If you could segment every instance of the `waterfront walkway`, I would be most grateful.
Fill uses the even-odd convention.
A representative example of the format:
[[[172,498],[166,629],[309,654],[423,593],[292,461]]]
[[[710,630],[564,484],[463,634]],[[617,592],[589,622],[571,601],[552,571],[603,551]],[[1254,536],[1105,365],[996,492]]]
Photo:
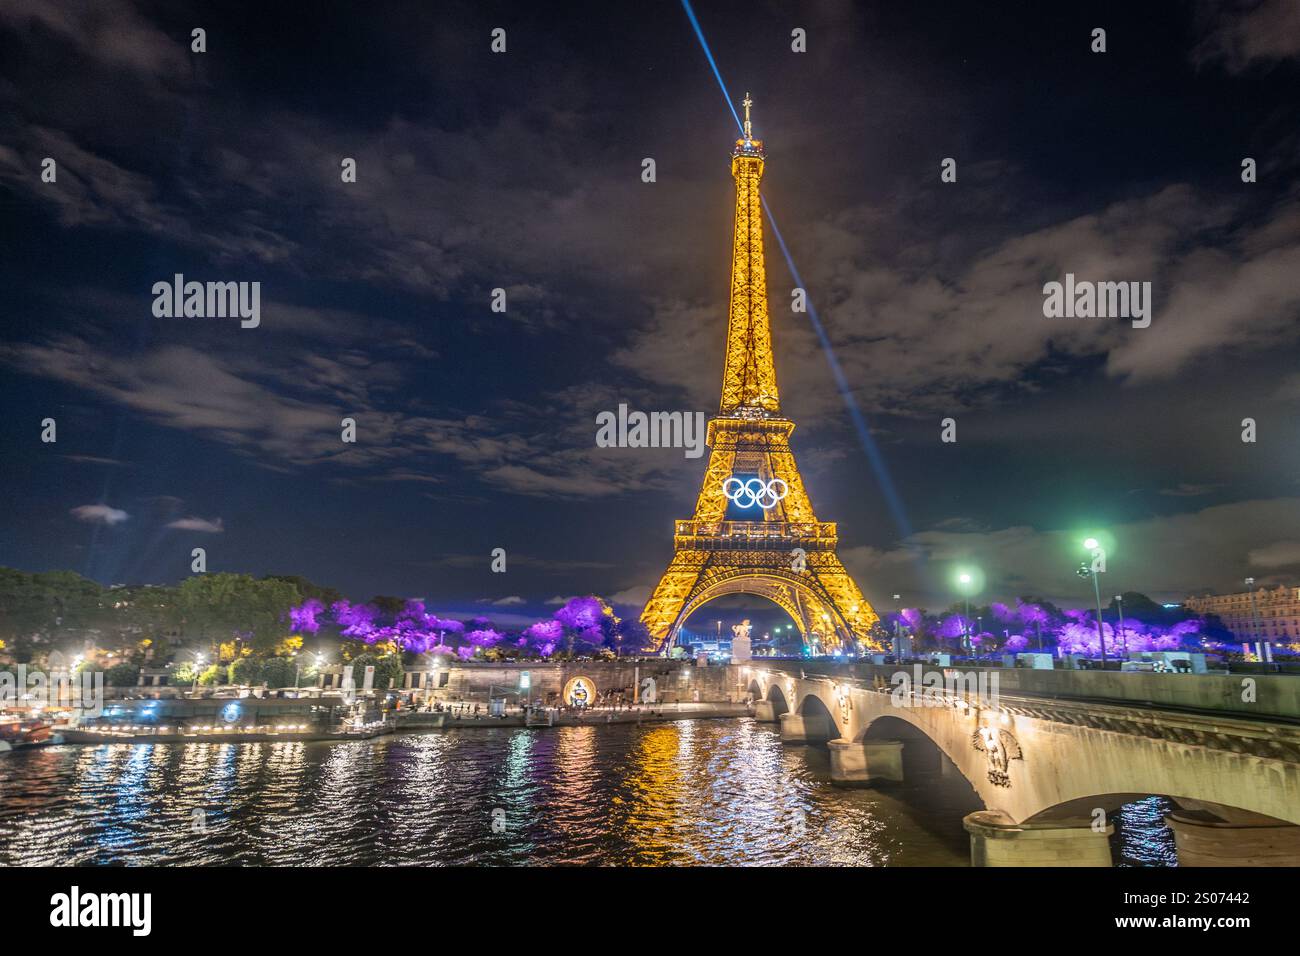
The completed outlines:
[[[242,731],[214,727],[211,731],[158,734],[144,730],[124,730],[56,729],[56,738],[48,743],[92,745],[107,743],[218,743],[335,741],[365,739],[398,734],[457,728],[487,729],[497,727],[595,726],[650,723],[689,719],[733,718],[749,716],[753,709],[746,703],[720,702],[687,702],[583,709],[548,709],[553,723],[547,725],[529,724],[521,708],[510,708],[504,716],[490,717],[485,707],[476,716],[468,708],[452,707],[441,712],[401,711],[381,722],[356,730]]]
[[[747,716],[753,712],[747,703],[717,702],[684,702],[663,704],[579,709],[549,709],[553,716],[553,726],[577,726],[656,722],[684,719],[725,718]],[[475,714],[445,710],[441,713],[417,712],[403,712],[399,717],[399,729],[507,726],[526,726],[526,718],[520,708],[510,708],[503,717],[491,717],[482,712]]]

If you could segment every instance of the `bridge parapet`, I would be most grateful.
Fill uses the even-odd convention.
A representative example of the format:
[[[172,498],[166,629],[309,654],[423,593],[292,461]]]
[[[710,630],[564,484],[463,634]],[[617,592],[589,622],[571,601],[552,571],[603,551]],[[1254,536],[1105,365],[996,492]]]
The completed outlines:
[[[862,662],[844,663],[756,658],[747,666],[795,676],[824,677],[870,686],[895,683],[895,675],[904,672],[912,679],[918,666],[921,674],[970,675],[993,687],[994,674],[999,695],[1056,700],[1102,701],[1160,710],[1229,714],[1252,719],[1279,718],[1300,723],[1300,677],[1276,674],[1193,674],[982,667],[958,665],[943,667],[927,664],[876,665]]]

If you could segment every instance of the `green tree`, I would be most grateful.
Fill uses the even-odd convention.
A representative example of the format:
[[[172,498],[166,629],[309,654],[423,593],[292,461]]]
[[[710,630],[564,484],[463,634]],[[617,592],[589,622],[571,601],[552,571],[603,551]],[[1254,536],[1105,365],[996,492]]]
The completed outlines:
[[[375,686],[378,689],[400,688],[404,681],[405,671],[400,654],[387,654],[380,658],[376,667]]]
[[[211,664],[199,675],[198,682],[201,686],[216,686],[220,684],[225,674],[225,669],[216,664]]]
[[[189,660],[172,667],[167,680],[171,686],[179,687],[192,685],[195,681],[196,671],[195,664]]]
[[[264,661],[262,669],[262,681],[270,688],[280,688],[292,686],[294,682],[296,665],[293,659],[281,657],[273,657]]]
[[[268,575],[263,577],[261,581],[269,581],[280,582],[291,585],[296,589],[301,602],[313,598],[320,601],[326,608],[343,599],[343,594],[334,588],[317,585],[302,576],[294,575]]]
[[[108,621],[108,607],[104,599],[105,591],[100,585],[72,572],[65,571],[30,573],[0,567],[0,639],[5,641],[10,654],[19,662],[31,661],[36,646],[57,637],[72,636],[105,626]]]
[[[379,609],[381,614],[392,617],[403,611],[406,605],[406,600],[402,598],[379,595],[372,598],[369,603]]]
[[[261,662],[252,658],[239,658],[232,662],[227,669],[229,682],[233,684],[252,685],[259,683],[262,679],[263,666]]]
[[[177,600],[187,633],[207,644],[228,640],[233,633],[252,634],[251,645],[254,651],[268,652],[288,634],[288,610],[300,601],[296,587],[282,580],[272,579],[256,580],[247,575],[219,573],[195,575],[185,580],[178,590]]]
[[[137,685],[139,677],[140,669],[137,665],[129,663],[121,663],[108,668],[104,673],[105,685],[113,687],[129,687]]]

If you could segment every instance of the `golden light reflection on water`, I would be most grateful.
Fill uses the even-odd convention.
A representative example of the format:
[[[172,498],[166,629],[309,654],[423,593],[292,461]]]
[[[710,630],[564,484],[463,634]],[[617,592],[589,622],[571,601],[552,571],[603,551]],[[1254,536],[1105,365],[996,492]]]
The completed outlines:
[[[832,788],[824,749],[783,746],[772,726],[741,720],[580,727],[470,729],[339,743],[258,743],[116,744],[82,748],[57,746],[5,755],[0,783],[0,865],[142,863],[286,865],[317,864],[663,865],[676,864],[967,865],[969,846],[960,819],[969,809],[942,777],[919,778],[894,792]],[[1161,860],[1160,832],[1142,835],[1147,860]],[[502,811],[504,826],[494,832],[494,810]],[[194,826],[194,811],[202,811],[203,827]]]
[[[681,803],[687,790],[679,761],[681,726],[677,723],[655,725],[644,730],[632,758],[633,772],[627,782],[627,799],[616,797],[616,804],[627,804],[623,817],[623,825],[636,862],[645,865],[661,865],[675,858],[685,846],[681,829],[683,818]]]

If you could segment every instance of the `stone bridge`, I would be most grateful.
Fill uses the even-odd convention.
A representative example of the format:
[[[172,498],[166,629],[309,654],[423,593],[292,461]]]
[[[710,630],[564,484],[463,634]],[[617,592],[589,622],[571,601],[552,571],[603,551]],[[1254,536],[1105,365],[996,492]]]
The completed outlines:
[[[905,766],[961,775],[985,809],[966,816],[974,866],[1110,866],[1109,815],[1128,802],[1154,795],[1167,797],[1177,808],[1165,818],[1174,833],[1180,866],[1267,866],[1300,864],[1300,721],[1294,711],[1300,678],[1276,676],[1131,674],[983,669],[959,671],[920,665],[832,665],[758,659],[731,667],[737,688],[753,696],[757,719],[779,722],[782,739],[793,744],[824,743],[829,747],[833,782],[851,786],[902,781]],[[1106,696],[1082,696],[1104,688]]]

